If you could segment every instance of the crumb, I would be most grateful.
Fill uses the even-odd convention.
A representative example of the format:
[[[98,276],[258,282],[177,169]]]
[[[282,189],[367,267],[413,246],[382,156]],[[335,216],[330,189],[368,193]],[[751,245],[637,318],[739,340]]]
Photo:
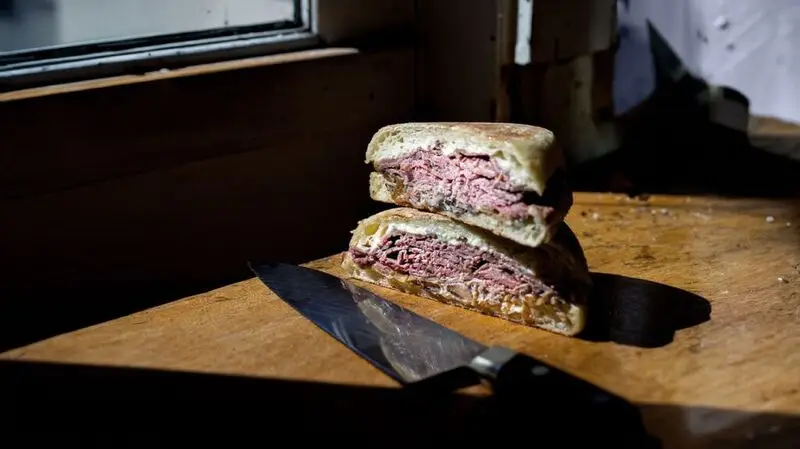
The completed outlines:
[[[588,232],[584,232],[583,231],[582,236],[587,237],[591,237],[592,235],[592,234]]]
[[[787,227],[787,228],[792,226],[791,222],[786,222],[785,226]]]
[[[657,211],[655,209],[651,209],[650,213],[653,215],[656,215]]]
[[[729,290],[725,290],[720,293],[724,294],[728,294],[729,292]]]
[[[592,215],[592,219],[597,220],[598,220],[600,216],[599,213],[595,212]]]
[[[778,282],[783,283],[787,283],[790,282],[786,279],[782,277],[778,277]]]
[[[667,210],[669,209],[664,208],[663,207],[660,211],[662,215],[667,215],[669,211]]]
[[[580,214],[582,217],[586,217],[587,216],[587,212],[585,211],[581,211]]]
[[[766,219],[767,222],[770,223],[774,222],[775,220],[776,219],[772,216],[767,216]]]

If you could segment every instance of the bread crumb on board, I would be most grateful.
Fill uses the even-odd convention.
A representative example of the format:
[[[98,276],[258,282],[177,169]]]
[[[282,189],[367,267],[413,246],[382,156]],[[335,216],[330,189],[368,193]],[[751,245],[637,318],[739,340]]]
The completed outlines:
[[[583,217],[585,217],[589,216],[594,220],[598,220],[600,216],[600,214],[596,212],[592,212],[590,216],[587,211],[581,211],[580,215]]]

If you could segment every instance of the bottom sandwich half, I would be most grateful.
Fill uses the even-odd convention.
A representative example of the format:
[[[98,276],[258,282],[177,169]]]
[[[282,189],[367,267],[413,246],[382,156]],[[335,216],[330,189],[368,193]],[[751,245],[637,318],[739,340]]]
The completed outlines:
[[[579,242],[567,225],[562,223],[552,239],[534,248],[524,246],[477,228],[443,216],[414,209],[401,207],[383,211],[359,222],[343,260],[343,267],[350,277],[477,312],[572,337],[582,331],[586,322],[587,300],[591,285],[587,264]]]

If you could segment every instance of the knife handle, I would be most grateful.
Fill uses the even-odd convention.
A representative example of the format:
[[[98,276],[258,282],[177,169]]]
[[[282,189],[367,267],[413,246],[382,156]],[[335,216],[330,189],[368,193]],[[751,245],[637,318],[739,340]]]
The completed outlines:
[[[586,432],[593,441],[605,438],[613,439],[616,447],[657,448],[661,445],[646,433],[638,407],[622,398],[581,379],[533,358],[502,347],[491,347],[470,361],[470,367],[491,385],[495,397],[504,404],[525,407],[533,413],[545,415],[546,421],[566,425],[574,433]]]

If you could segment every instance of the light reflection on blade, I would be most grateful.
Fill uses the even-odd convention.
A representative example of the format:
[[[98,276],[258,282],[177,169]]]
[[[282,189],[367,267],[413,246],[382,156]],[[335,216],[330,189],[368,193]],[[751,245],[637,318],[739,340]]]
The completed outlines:
[[[396,305],[364,289],[321,271],[287,264],[271,264],[251,267],[262,282],[284,301],[312,322],[400,383],[408,383],[423,379],[465,364],[484,350],[485,346],[471,340],[447,328]]]

